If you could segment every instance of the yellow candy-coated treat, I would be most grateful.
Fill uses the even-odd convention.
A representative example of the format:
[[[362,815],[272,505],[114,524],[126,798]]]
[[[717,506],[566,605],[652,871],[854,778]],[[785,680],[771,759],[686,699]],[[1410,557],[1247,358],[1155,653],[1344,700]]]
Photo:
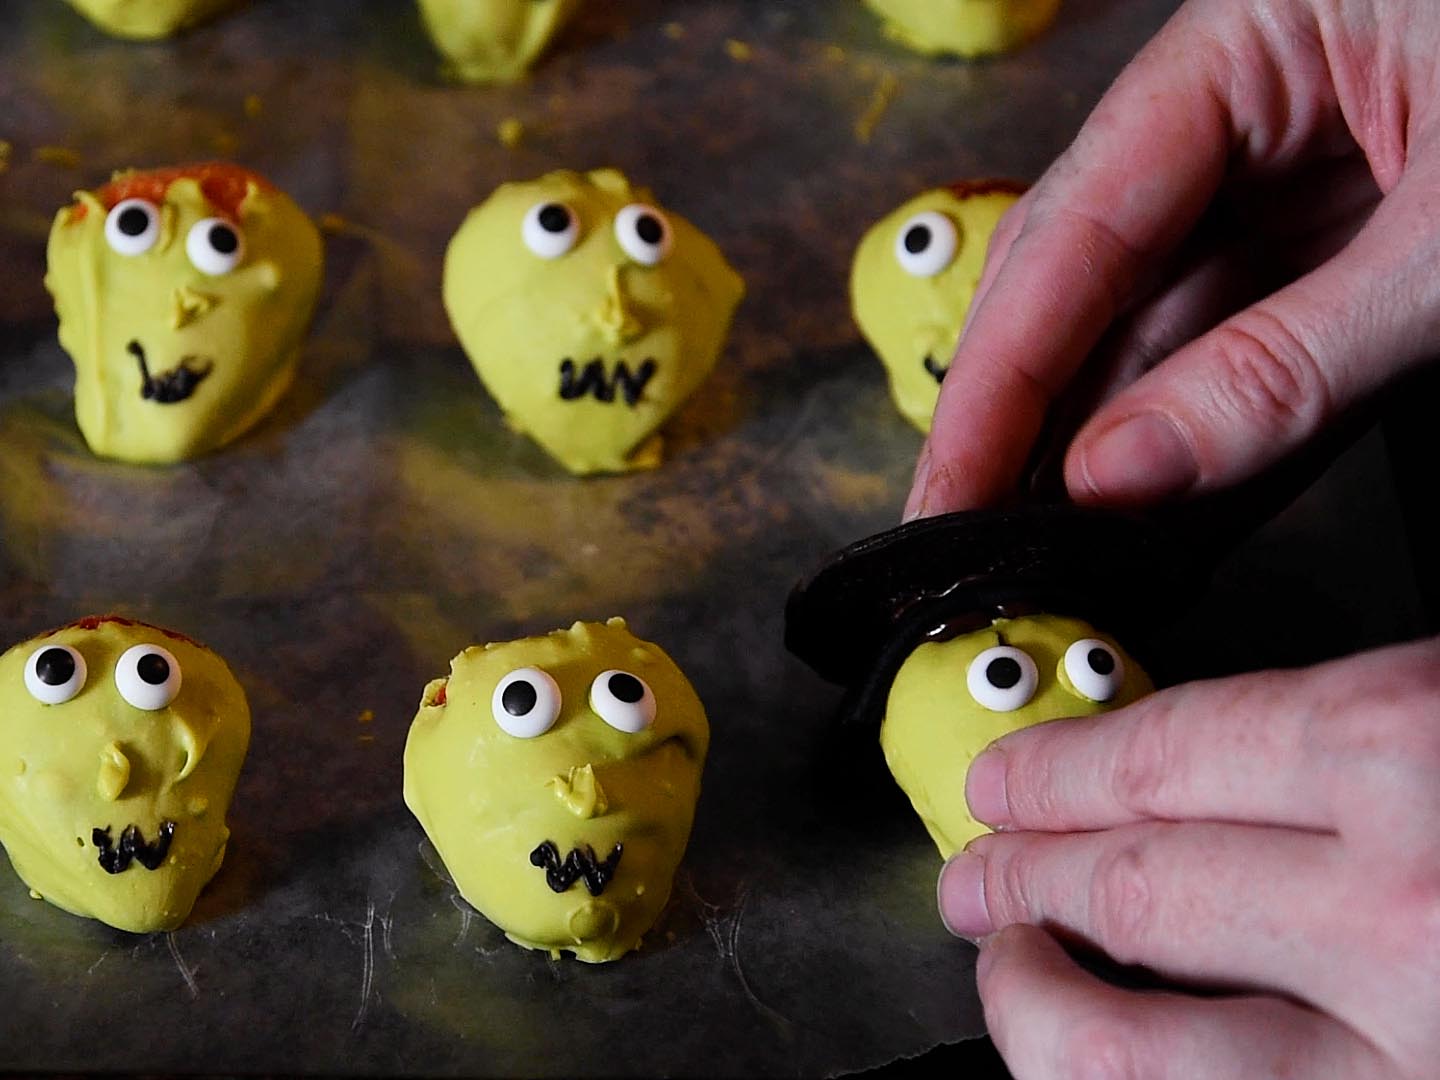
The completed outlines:
[[[448,246],[443,283],[445,306],[455,330],[476,371],[515,429],[528,434],[571,473],[622,472],[659,464],[659,426],[706,380],[722,349],[734,309],[743,295],[743,282],[712,241],[686,220],[657,206],[651,194],[609,169],[584,174],[560,170],[530,182],[504,184],[470,213]]]
[[[140,40],[158,39],[170,36],[202,22],[235,5],[238,0],[68,0],[72,5],[98,27],[115,36]]]
[[[615,959],[636,947],[665,905],[690,832],[710,733],[702,704],[679,668],[659,647],[636,638],[618,617],[602,624],[581,622],[547,635],[468,648],[452,661],[450,676],[429,683],[405,745],[403,796],[436,848],[464,898],[520,945],[597,963]]]
[[[922,643],[906,658],[891,687],[879,738],[891,772],[911,801],[941,853],[946,859],[988,829],[971,817],[965,797],[965,775],[972,761],[994,740],[1010,732],[1049,720],[1095,714],[1125,706],[1154,690],[1150,679],[1113,639],[1077,619],[1047,615],[994,619],[992,626],[944,641]]]
[[[35,894],[65,910],[136,933],[175,929],[185,920],[201,890],[221,866],[229,834],[225,817],[248,746],[251,719],[243,690],[220,656],[181,634],[114,616],[88,618],[14,646],[0,657],[0,838],[16,871]]]
[[[46,284],[56,303],[61,343],[76,364],[76,416],[81,431],[93,451],[101,456],[139,463],[170,463],[200,455],[232,441],[261,419],[290,385],[320,288],[323,246],[316,226],[291,199],[254,173],[226,163],[121,174],[96,192],[83,191],[57,215],[50,234]]]
[[[928,191],[905,203],[871,228],[862,239],[853,262],[850,281],[852,309],[861,331],[886,366],[893,399],[903,415],[920,430],[928,433],[937,397],[982,271],[989,241],[1002,215],[1016,202],[1024,187],[1008,181],[976,181]]]
[[[949,54],[970,58],[1006,52],[1019,47],[1038,35],[1053,22],[1061,0],[865,0],[866,4],[883,18],[887,35],[909,48],[928,55]]]
[[[446,73],[465,82],[508,82],[522,77],[580,8],[582,0],[418,0],[423,22],[437,48],[447,58]]]

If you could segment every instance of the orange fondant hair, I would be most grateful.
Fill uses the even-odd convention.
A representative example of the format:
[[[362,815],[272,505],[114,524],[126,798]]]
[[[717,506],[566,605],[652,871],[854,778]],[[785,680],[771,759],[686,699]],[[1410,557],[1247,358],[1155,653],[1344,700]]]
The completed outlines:
[[[159,206],[170,186],[180,179],[193,179],[197,181],[205,198],[218,212],[238,221],[240,207],[251,185],[264,189],[271,189],[272,185],[258,174],[234,164],[213,162],[144,171],[128,172],[120,175],[93,193],[107,211],[128,198],[142,198]],[[72,221],[82,221],[88,207],[78,203],[72,210]]]

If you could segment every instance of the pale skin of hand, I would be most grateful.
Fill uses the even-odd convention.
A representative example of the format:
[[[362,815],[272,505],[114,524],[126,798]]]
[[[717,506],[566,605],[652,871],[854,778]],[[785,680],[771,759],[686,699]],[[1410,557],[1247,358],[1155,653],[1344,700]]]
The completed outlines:
[[[1278,461],[1384,384],[1436,354],[1440,330],[1440,4],[1430,0],[1190,0],[1116,81],[1074,143],[1001,224],[918,465],[906,517],[995,504],[1014,490],[1047,414],[1077,408],[1085,417],[1064,454],[1064,485],[1076,500],[1139,506],[1224,489]],[[1371,652],[1307,671],[1261,674],[1172,689],[1100,720],[1062,721],[1007,736],[971,768],[966,790],[977,818],[1003,830],[948,863],[940,884],[941,913],[952,930],[982,941],[978,982],[994,1041],[1018,1077],[1433,1076],[1440,1057],[1440,641]],[[1088,943],[1181,982],[1241,991],[1238,996],[1137,993],[1105,985],[1070,960],[1051,933]]]

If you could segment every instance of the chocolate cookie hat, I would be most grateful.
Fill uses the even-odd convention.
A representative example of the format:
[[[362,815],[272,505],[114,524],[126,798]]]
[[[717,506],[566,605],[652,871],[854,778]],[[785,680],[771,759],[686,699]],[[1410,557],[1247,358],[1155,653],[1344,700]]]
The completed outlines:
[[[969,511],[916,520],[856,542],[835,554],[793,589],[786,606],[786,647],[828,681],[847,688],[842,710],[846,720],[879,724],[890,682],[907,655],[920,643],[978,627],[996,616],[1037,611],[1082,617],[1132,641],[1145,642],[1146,631],[1195,599],[1205,580],[1205,562],[1180,537],[1145,518],[1117,511],[1058,504],[1002,510]]]

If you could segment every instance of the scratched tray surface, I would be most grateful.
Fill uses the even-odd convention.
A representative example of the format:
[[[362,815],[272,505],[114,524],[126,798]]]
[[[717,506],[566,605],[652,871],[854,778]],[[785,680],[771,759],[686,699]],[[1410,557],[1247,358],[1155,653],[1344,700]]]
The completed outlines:
[[[530,83],[500,90],[444,86],[408,1],[261,2],[173,44],[138,46],[103,39],[56,0],[7,0],[0,39],[0,136],[12,145],[0,189],[0,634],[6,644],[83,613],[113,610],[176,626],[213,646],[235,667],[254,708],[253,746],[233,806],[228,860],[186,925],[171,935],[129,936],[31,900],[5,862],[0,876],[0,1070],[548,1074],[808,1074],[856,1071],[980,1033],[971,948],[948,938],[934,916],[935,851],[876,771],[827,739],[836,695],[782,651],[781,609],[788,587],[824,553],[896,520],[919,440],[890,407],[878,366],[857,339],[844,300],[849,257],[864,225],[923,187],[974,174],[1033,177],[1063,145],[1108,80],[1173,5],[1069,0],[1054,32],[1013,59],[973,66],[928,63],[889,46],[857,2],[598,2]],[[705,700],[715,733],[696,825],[672,904],[640,953],[598,968],[516,949],[461,900],[401,799],[401,750],[421,689],[461,647],[615,614],[672,651]],[[40,282],[47,221],[70,193],[119,167],[228,156],[265,172],[330,225],[327,288],[297,384],[273,418],[233,448],[184,467],[142,470],[94,460],[72,421],[69,371]],[[651,474],[575,482],[507,430],[453,342],[438,300],[441,252],[467,209],[503,180],[605,163],[621,166],[710,233],[747,278],[749,294],[716,377],[670,428],[668,465]],[[1205,670],[1273,661],[1277,636],[1252,615],[1259,604],[1299,613],[1284,660],[1301,660],[1407,634],[1418,624],[1381,452],[1373,440],[1223,571],[1216,592],[1174,641]],[[519,148],[501,148],[495,126],[513,116],[527,127]]]

